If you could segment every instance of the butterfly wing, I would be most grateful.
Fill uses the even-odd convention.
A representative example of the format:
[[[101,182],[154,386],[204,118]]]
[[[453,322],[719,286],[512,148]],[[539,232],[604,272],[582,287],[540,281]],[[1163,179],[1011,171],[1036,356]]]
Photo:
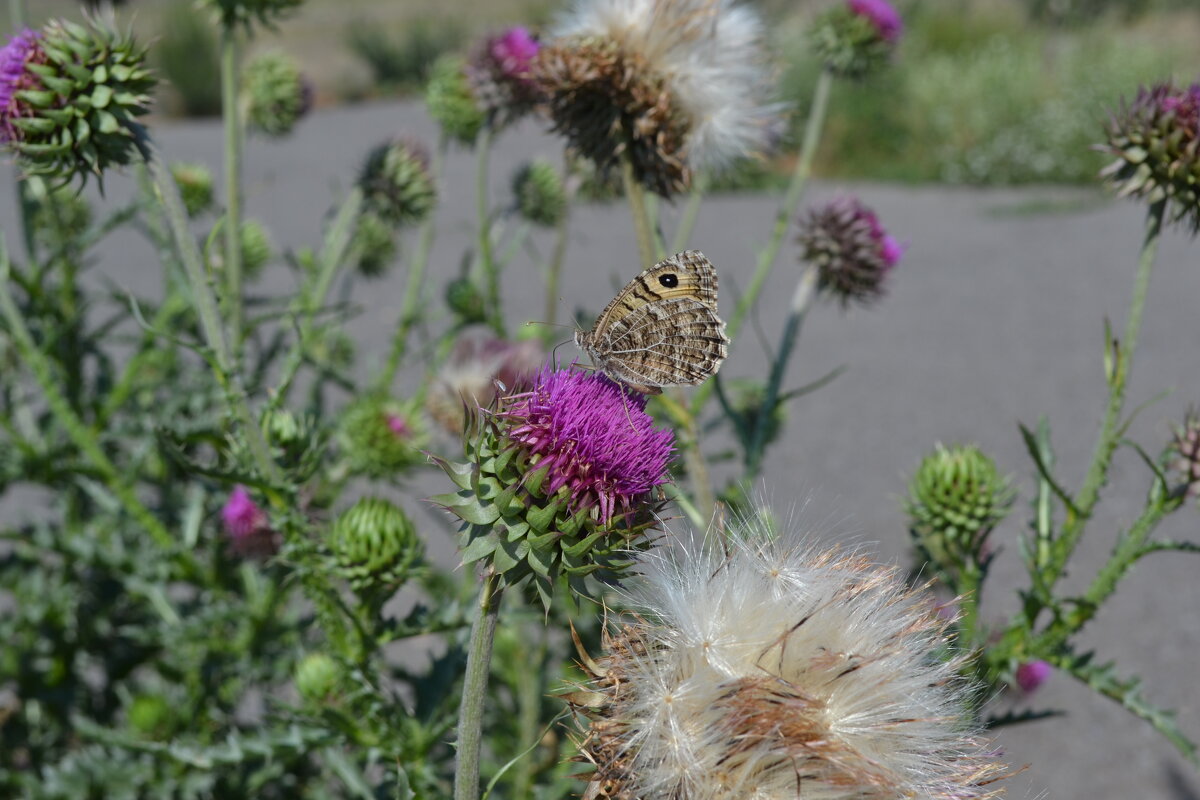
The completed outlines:
[[[626,285],[603,310],[597,319],[592,332],[593,338],[603,337],[613,322],[635,311],[646,304],[676,297],[690,297],[717,310],[717,278],[714,266],[700,251],[689,250],[675,254],[646,269]]]
[[[619,380],[643,391],[655,392],[659,387],[677,385],[697,385],[716,373],[727,354],[729,341],[722,321],[713,307],[690,297],[673,297],[646,304],[612,323],[602,352],[594,349],[601,369]]]

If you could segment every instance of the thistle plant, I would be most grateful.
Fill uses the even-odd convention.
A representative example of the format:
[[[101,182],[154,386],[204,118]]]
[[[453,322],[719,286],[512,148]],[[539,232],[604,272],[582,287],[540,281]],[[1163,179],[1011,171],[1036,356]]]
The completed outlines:
[[[298,64],[288,55],[280,51],[267,51],[247,64],[242,73],[242,92],[246,123],[252,128],[272,137],[287,136],[299,121],[311,109],[313,90],[311,82],[301,72]]]

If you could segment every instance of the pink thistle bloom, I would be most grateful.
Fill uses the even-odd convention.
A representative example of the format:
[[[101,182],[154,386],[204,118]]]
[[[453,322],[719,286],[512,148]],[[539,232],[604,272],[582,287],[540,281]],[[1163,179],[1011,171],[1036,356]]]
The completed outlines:
[[[668,482],[667,467],[675,448],[672,430],[653,428],[653,419],[645,412],[646,396],[629,391],[600,374],[568,370],[544,371],[539,375],[532,390],[503,398],[496,416],[505,421],[507,439],[530,455],[530,471],[548,469],[544,491],[547,497],[568,486],[573,509],[597,508],[601,524],[606,524],[619,512],[628,511],[654,487]]]
[[[402,416],[394,414],[388,414],[386,420],[388,427],[398,438],[407,438],[411,433],[410,427]]]
[[[1053,666],[1041,659],[1019,664],[1015,676],[1017,684],[1021,690],[1027,693],[1033,692],[1049,679],[1053,671]]]
[[[845,305],[854,300],[866,304],[882,296],[887,276],[902,258],[906,246],[887,233],[875,212],[853,197],[840,197],[813,211],[801,221],[800,243],[804,251],[803,259],[816,266],[819,272],[818,286],[840,300]]]
[[[491,56],[505,75],[512,79],[527,81],[532,63],[540,48],[538,41],[527,29],[521,26],[515,26],[488,41]]]
[[[39,34],[32,30],[26,29],[12,37],[0,51],[0,141],[5,143],[21,140],[22,132],[12,123],[14,119],[31,115],[17,95],[20,91],[39,88],[40,84],[36,76],[27,70],[28,63],[42,63],[45,57],[38,42]]]
[[[899,39],[903,30],[903,24],[899,14],[887,0],[847,0],[847,4],[851,12],[870,20],[883,40],[894,43]]]
[[[239,484],[234,488],[221,511],[222,521],[233,551],[242,556],[266,556],[276,552],[275,534],[270,530],[266,513],[252,500],[246,487]]]

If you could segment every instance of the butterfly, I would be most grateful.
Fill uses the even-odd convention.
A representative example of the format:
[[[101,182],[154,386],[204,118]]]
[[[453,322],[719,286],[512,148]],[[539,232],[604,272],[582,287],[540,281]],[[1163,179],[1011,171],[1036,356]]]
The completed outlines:
[[[699,384],[716,372],[727,355],[729,340],[725,332],[725,322],[717,315],[717,277],[714,265],[698,250],[688,250],[673,255],[648,268],[627,284],[605,308],[590,331],[575,330],[575,342],[593,361],[599,370],[635,390],[647,394],[660,394],[664,386]]]

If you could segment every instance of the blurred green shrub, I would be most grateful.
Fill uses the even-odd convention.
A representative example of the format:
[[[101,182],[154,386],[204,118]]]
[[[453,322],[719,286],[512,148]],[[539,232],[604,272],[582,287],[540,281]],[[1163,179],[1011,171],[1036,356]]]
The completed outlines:
[[[174,92],[169,104],[173,111],[184,116],[208,116],[220,114],[221,108],[219,51],[215,30],[204,15],[186,1],[165,4],[157,43],[153,50],[160,75]]]
[[[361,59],[369,69],[376,88],[398,91],[413,91],[424,83],[433,64],[439,56],[458,47],[464,41],[465,35],[459,24],[443,20],[418,19],[406,25],[398,37],[376,23],[358,19],[347,27],[346,42],[355,55]]]

